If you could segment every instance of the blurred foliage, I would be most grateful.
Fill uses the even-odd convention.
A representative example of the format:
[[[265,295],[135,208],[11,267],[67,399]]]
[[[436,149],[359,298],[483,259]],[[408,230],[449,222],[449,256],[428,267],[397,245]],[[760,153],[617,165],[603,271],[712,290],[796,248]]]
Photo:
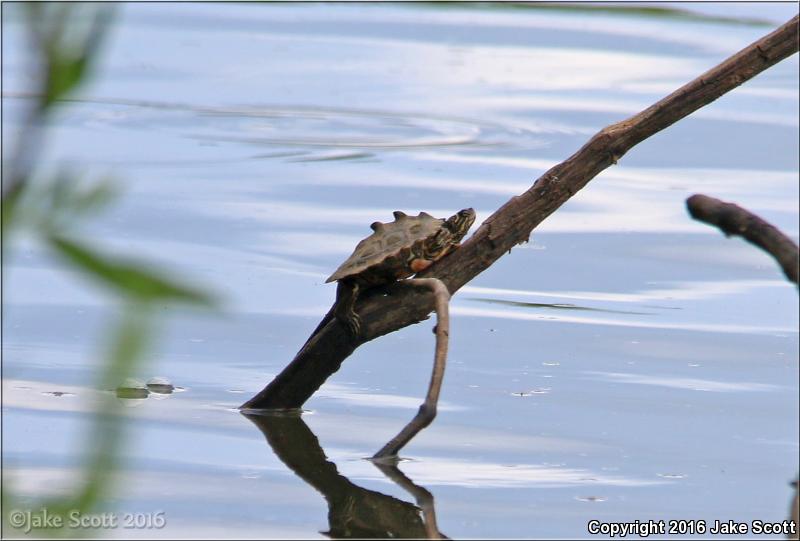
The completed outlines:
[[[67,261],[87,275],[121,295],[144,303],[158,301],[178,301],[196,304],[211,305],[211,300],[205,293],[182,285],[155,270],[148,270],[137,263],[124,261],[120,259],[115,260],[99,254],[95,249],[84,243],[55,234],[48,237],[49,245]]]
[[[86,80],[89,71],[97,59],[99,49],[106,34],[115,8],[114,4],[99,4],[56,2],[27,2],[23,4],[29,30],[42,63],[43,87],[40,96],[40,108],[45,109],[75,90],[80,83]]]
[[[101,180],[85,186],[80,176],[62,169],[52,177],[38,182],[34,179],[26,178],[13,194],[3,199],[3,227],[7,234],[12,227],[37,231],[43,237],[55,232],[63,232],[71,228],[94,213],[102,211],[119,195],[117,186],[109,179]]]
[[[115,395],[108,392],[141,369],[141,363],[154,338],[156,308],[166,303],[180,303],[207,308],[215,305],[211,296],[202,290],[185,285],[165,272],[131,258],[105,254],[91,239],[82,237],[79,230],[93,214],[107,207],[117,197],[117,186],[108,178],[88,184],[80,175],[63,169],[51,174],[40,173],[36,167],[45,146],[46,123],[50,113],[85,82],[97,64],[102,44],[110,29],[115,6],[110,3],[19,3],[39,71],[37,97],[17,135],[15,152],[3,168],[2,227],[3,264],[7,264],[12,239],[24,233],[46,247],[69,268],[111,293],[116,302],[119,320],[111,324],[96,381],[99,397],[90,418],[90,429],[85,445],[79,481],[73,493],[36,503],[21,499],[10,485],[11,479],[5,474],[2,489],[3,527],[10,528],[7,513],[15,509],[36,511],[45,507],[49,514],[62,516],[65,526],[70,512],[89,513],[102,508],[108,499],[125,434],[125,413]],[[96,530],[77,531],[64,528],[31,530],[33,536],[83,536],[97,534]]]

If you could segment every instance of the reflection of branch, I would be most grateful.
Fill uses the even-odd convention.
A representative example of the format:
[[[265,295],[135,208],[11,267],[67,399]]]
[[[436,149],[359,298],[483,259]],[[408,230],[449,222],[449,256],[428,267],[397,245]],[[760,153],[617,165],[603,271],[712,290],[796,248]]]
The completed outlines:
[[[414,497],[423,514],[427,537],[429,539],[441,539],[447,537],[439,532],[435,513],[434,498],[431,492],[424,488],[416,484],[410,479],[394,464],[389,464],[376,461],[372,463],[385,475],[390,479],[403,488]]]
[[[435,277],[443,281],[452,294],[519,243],[527,241],[533,229],[603,170],[614,164],[635,145],[713,101],[798,50],[798,16],[784,25],[635,116],[604,128],[570,158],[547,171],[524,193],[511,199],[483,223],[476,233],[457,250],[422,272],[418,277]],[[335,319],[323,327],[300,351],[292,362],[264,389],[243,406],[249,408],[299,408],[360,344],[427,318],[434,306],[433,294],[405,289],[386,297],[377,292],[361,295],[356,310],[362,322],[362,338],[355,343],[348,337],[346,331]]]
[[[717,227],[727,236],[736,235],[740,236],[773,256],[781,266],[786,277],[791,281],[798,285],[798,246],[788,237],[775,227],[749,211],[732,203],[727,203],[715,198],[700,194],[696,194],[687,199],[686,203],[689,213],[695,219]]]
[[[379,469],[403,488],[413,494],[420,507],[384,494],[360,487],[338,472],[336,465],[328,460],[317,439],[298,414],[282,413],[262,415],[243,414],[258,427],[280,460],[302,479],[323,495],[329,506],[329,531],[324,533],[333,538],[443,538],[436,528],[432,494],[425,489],[416,485],[394,466],[380,465]]]

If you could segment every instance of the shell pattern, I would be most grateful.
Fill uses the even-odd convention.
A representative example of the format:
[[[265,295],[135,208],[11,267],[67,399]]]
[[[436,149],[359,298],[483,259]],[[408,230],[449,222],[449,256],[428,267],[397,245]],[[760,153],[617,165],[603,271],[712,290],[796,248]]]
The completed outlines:
[[[356,277],[371,283],[384,283],[404,278],[413,274],[409,265],[415,254],[421,253],[422,245],[442,229],[445,220],[436,218],[424,212],[420,212],[417,216],[409,216],[399,211],[394,211],[395,221],[387,223],[375,222],[370,226],[373,230],[373,234],[359,242],[351,256],[327,279],[326,283],[350,277]]]

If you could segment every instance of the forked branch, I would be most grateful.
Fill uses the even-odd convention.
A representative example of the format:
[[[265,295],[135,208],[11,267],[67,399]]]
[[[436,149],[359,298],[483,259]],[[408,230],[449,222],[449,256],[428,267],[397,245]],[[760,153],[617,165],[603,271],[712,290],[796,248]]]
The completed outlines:
[[[524,193],[511,199],[484,222],[474,235],[457,250],[417,276],[439,278],[452,294],[516,245],[527,240],[533,229],[602,171],[615,163],[634,146],[692,113],[798,51],[798,16],[633,117],[606,127],[594,136],[575,154],[546,172]],[[311,338],[287,367],[265,388],[245,404],[242,408],[299,408],[360,344],[427,318],[435,306],[432,293],[400,288],[393,295],[384,296],[376,292],[361,297],[356,308],[362,322],[362,335],[357,344],[350,340],[345,329],[333,318]]]

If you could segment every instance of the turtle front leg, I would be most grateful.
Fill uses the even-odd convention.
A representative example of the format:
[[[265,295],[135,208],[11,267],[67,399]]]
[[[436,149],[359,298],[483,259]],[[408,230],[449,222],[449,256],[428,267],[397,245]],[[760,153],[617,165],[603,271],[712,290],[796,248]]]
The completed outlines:
[[[413,278],[402,281],[402,283],[431,290],[435,297],[435,309],[437,316],[437,323],[435,328],[436,338],[434,364],[427,394],[415,417],[391,440],[373,456],[373,459],[384,460],[394,457],[411,439],[423,429],[432,423],[436,415],[439,395],[444,376],[449,336],[449,306],[450,294],[447,288],[441,280],[434,278]]]
[[[360,336],[361,326],[361,322],[360,317],[354,312],[355,303],[359,293],[360,287],[357,281],[345,279],[338,282],[337,291],[336,305],[334,309],[334,314],[337,320],[350,332],[351,336],[354,340]]]

